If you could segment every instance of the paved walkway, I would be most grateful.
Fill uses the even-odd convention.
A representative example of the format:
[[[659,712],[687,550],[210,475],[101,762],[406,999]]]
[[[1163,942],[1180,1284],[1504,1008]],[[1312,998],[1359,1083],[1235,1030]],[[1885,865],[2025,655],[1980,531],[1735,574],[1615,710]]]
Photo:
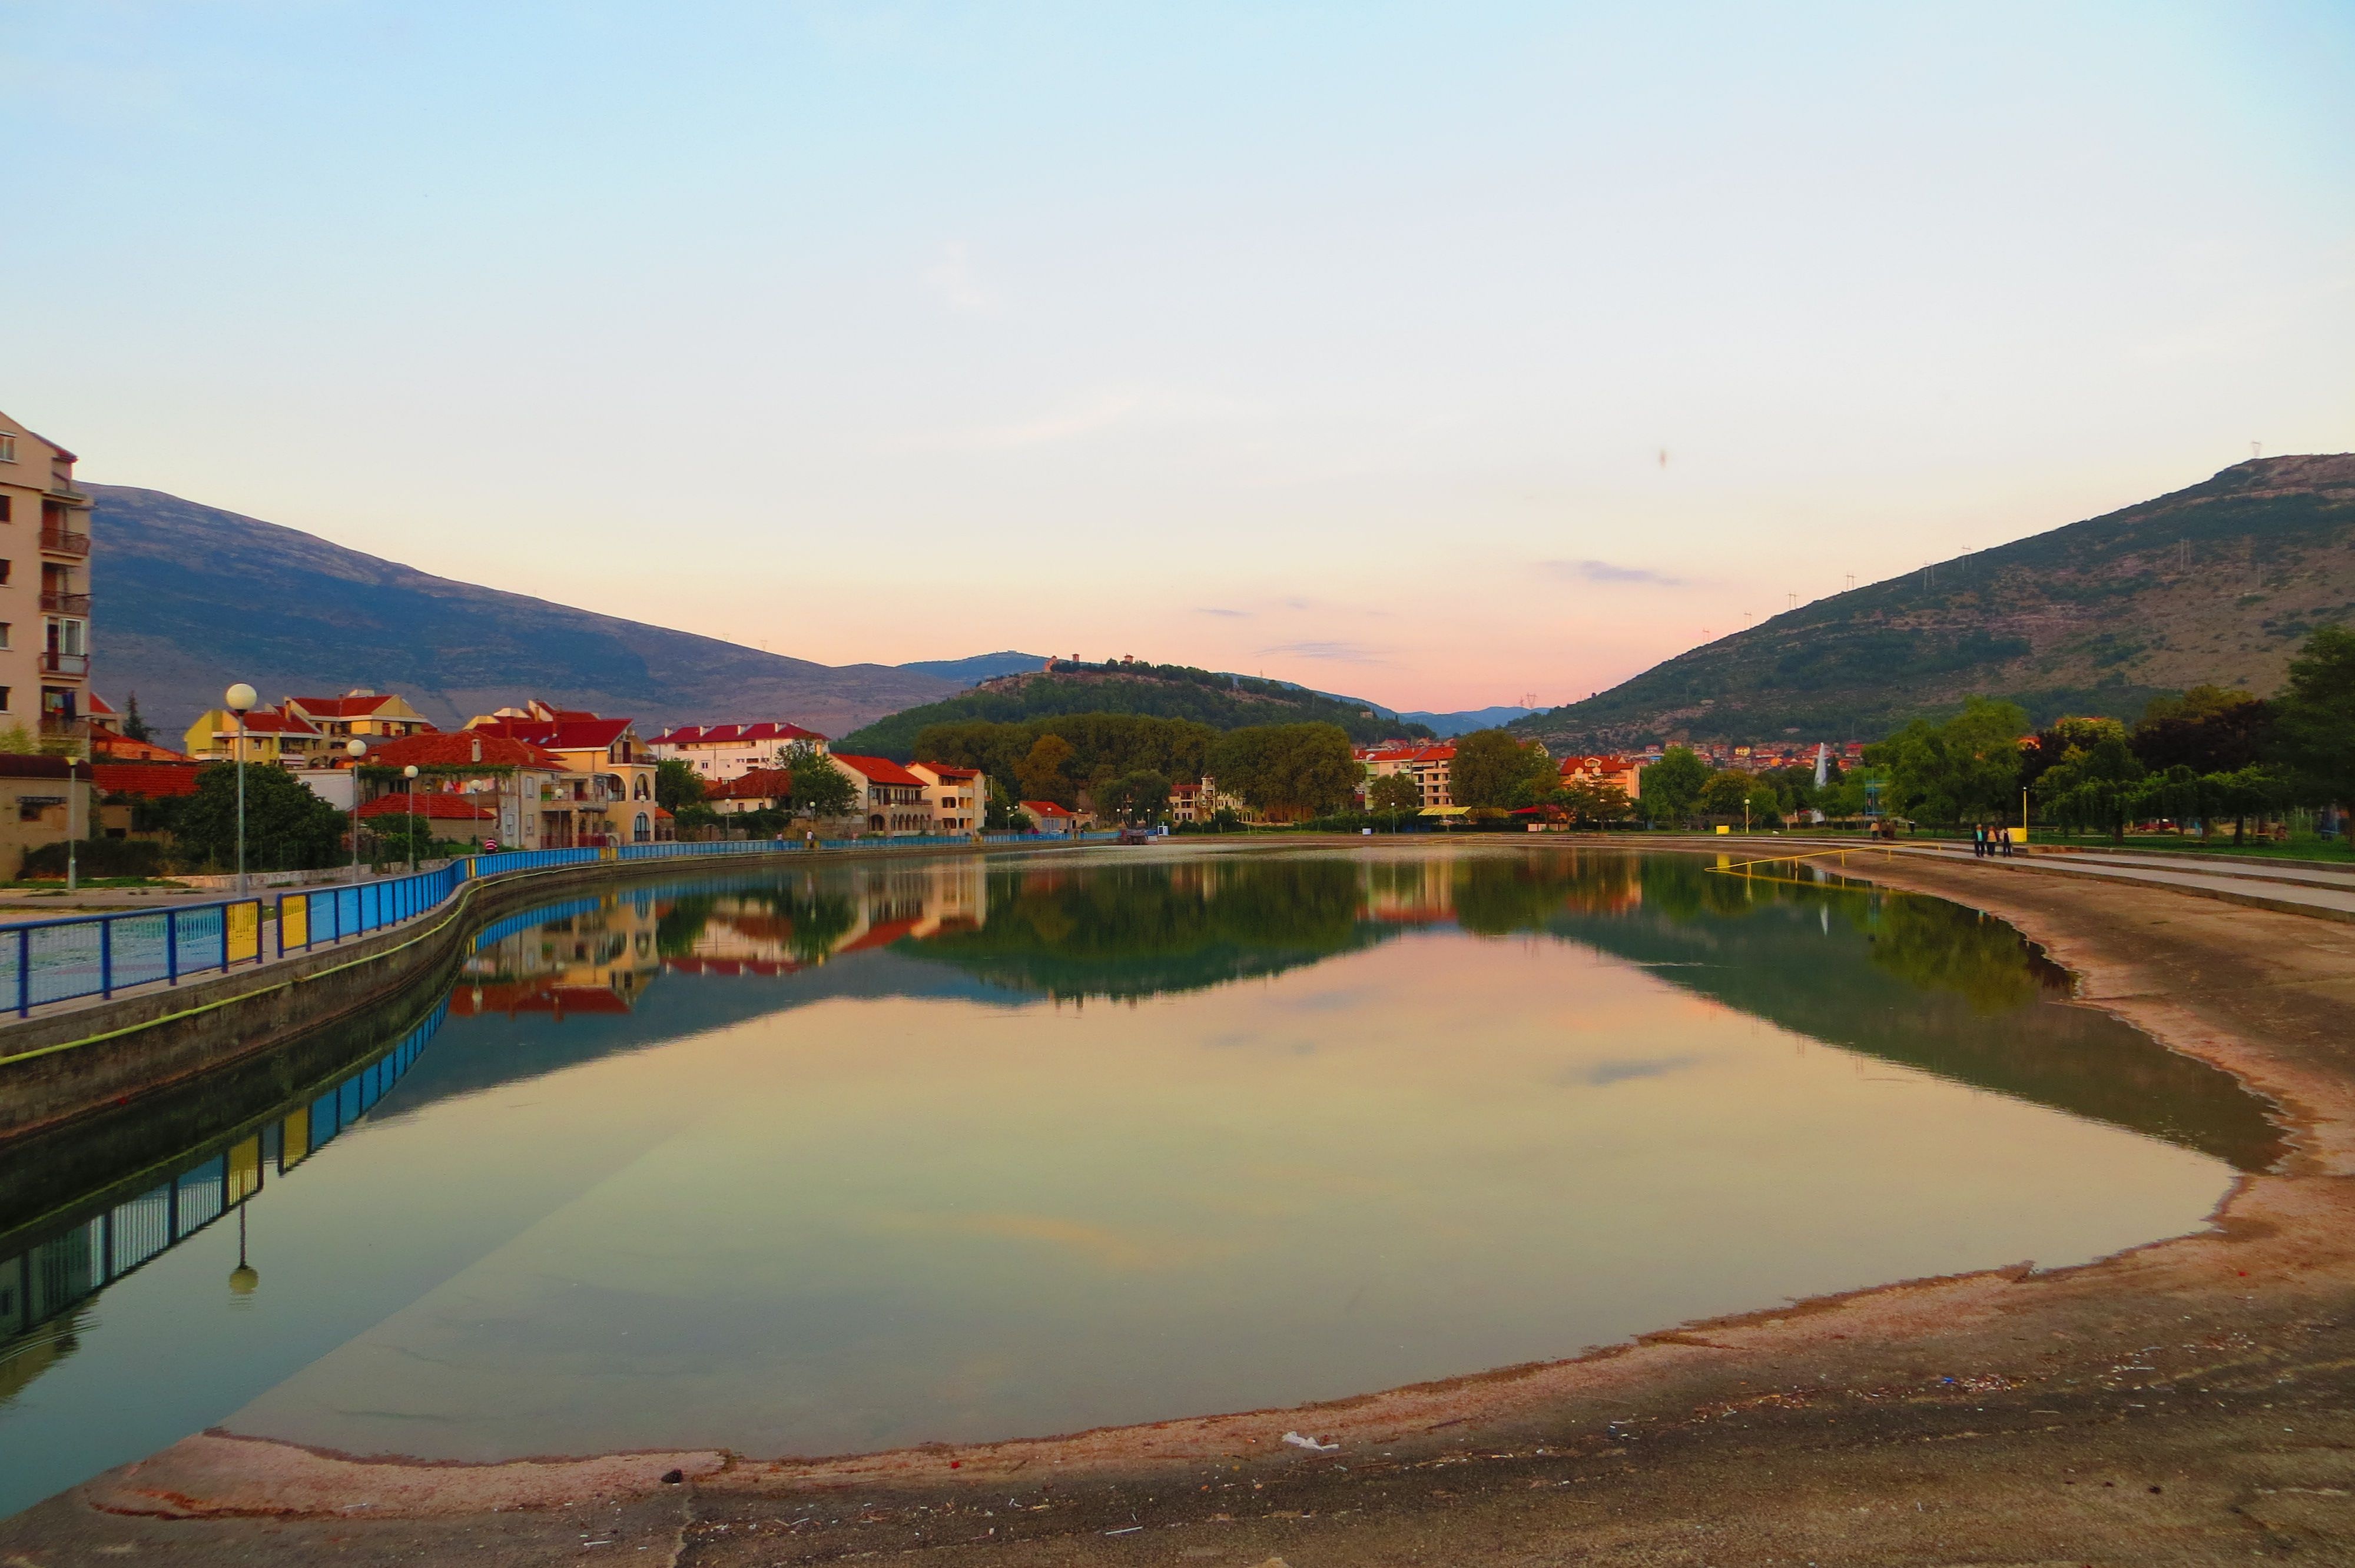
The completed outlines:
[[[2202,862],[2188,866],[2176,857],[2118,852],[2089,851],[1978,859],[1966,844],[1902,843],[1876,847],[1910,857],[1973,862],[1993,874],[2038,873],[2069,874],[2141,884],[2257,906],[2355,922],[2355,872],[2240,859],[2225,863]]]

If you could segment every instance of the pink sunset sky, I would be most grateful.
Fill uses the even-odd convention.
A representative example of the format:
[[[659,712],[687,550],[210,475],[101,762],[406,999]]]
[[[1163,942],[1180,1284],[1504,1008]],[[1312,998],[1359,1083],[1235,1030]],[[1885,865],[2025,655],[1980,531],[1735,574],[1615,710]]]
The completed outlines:
[[[1572,699],[1801,601],[2186,486],[2251,453],[2355,448],[2355,23],[2344,7],[1077,6],[693,6],[652,27],[639,6],[108,5],[12,7],[0,140],[38,170],[44,233],[2,261],[9,411],[78,450],[90,480],[158,487],[462,578],[833,662],[950,658],[999,649],[1163,659],[1281,677],[1414,709]]]

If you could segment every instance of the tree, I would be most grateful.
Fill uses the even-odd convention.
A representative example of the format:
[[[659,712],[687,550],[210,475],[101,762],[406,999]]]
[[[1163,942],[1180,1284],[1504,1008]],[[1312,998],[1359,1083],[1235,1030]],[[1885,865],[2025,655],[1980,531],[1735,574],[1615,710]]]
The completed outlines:
[[[1492,728],[1463,734],[1454,741],[1455,757],[1451,766],[1449,793],[1455,805],[1474,808],[1504,806],[1512,803],[1517,789],[1531,778],[1550,770],[1544,754],[1503,728]]]
[[[1142,769],[1124,776],[1104,786],[1097,794],[1099,808],[1125,821],[1150,821],[1166,809],[1170,791],[1169,779],[1157,773]]]
[[[812,747],[801,747],[780,758],[791,775],[791,807],[796,815],[815,820],[847,816],[856,810],[861,790],[841,768]]]
[[[2268,752],[2274,716],[2273,705],[2243,692],[2205,685],[2192,687],[2180,697],[2153,699],[2129,739],[2137,758],[2155,771],[2182,766],[2200,774],[2237,771],[2259,762]]]
[[[1289,820],[1327,814],[1338,810],[1351,796],[1364,770],[1354,756],[1347,731],[1333,724],[1305,723],[1245,727],[1221,736],[1211,755],[1212,770],[1222,791],[1235,794],[1273,816]]]
[[[2022,768],[2019,737],[2028,727],[2027,714],[2016,705],[1972,695],[1961,713],[1937,725],[1918,718],[1897,734],[1866,749],[1867,761],[1888,771],[1886,800],[1891,808],[1902,815],[1936,822],[1956,822],[2008,817],[2019,788]]]
[[[2125,823],[2139,803],[2140,786],[2147,772],[2120,733],[2103,733],[2088,747],[2070,747],[2061,760],[2042,773],[2034,788],[2049,816],[2074,826],[2105,827],[2116,842],[2123,842]]]
[[[1750,793],[1752,780],[1748,775],[1736,769],[1719,770],[1710,776],[1701,790],[1700,804],[1705,813],[1710,816],[1740,817]]]
[[[701,802],[706,795],[704,782],[689,763],[682,759],[667,758],[657,763],[655,796],[658,804],[677,815],[687,808]]]
[[[248,764],[245,768],[247,865],[259,870],[310,869],[340,862],[347,817],[283,768],[269,764]],[[176,839],[185,855],[226,867],[235,863],[237,837],[237,764],[219,761],[198,770],[197,792],[179,806],[175,820]],[[382,835],[383,828],[371,822],[369,832]]]
[[[1049,801],[1069,808],[1076,804],[1076,789],[1066,768],[1076,756],[1076,749],[1058,734],[1040,735],[1014,770],[1023,799]]]
[[[1552,803],[1558,805],[1576,822],[1596,825],[1625,820],[1630,813],[1630,804],[1623,789],[1614,783],[1575,780],[1564,785],[1554,793]]]
[[[2355,795],[2355,631],[2332,625],[2315,630],[2290,667],[2287,683],[2275,702],[2274,749],[2306,800],[2320,803],[2340,801]]]
[[[1694,813],[1711,771],[1689,747],[1676,746],[1667,748],[1659,761],[1650,765],[1643,772],[1640,800],[1647,820],[1657,824],[1680,825]]]
[[[1422,806],[1421,785],[1412,774],[1396,772],[1371,779],[1368,789],[1369,807],[1375,815],[1387,816],[1394,832],[1400,817],[1416,813]]]
[[[126,705],[122,721],[123,732],[126,738],[141,742],[149,742],[152,735],[151,727],[142,715],[135,690],[127,694]]]

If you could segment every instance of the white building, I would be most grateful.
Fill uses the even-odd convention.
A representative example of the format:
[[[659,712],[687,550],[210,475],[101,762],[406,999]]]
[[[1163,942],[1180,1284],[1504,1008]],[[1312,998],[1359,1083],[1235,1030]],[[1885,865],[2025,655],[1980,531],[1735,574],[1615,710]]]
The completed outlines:
[[[655,736],[645,747],[657,760],[675,759],[687,762],[701,779],[712,782],[733,779],[753,770],[775,766],[780,753],[795,747],[806,747],[823,755],[829,750],[828,737],[785,721],[763,721],[755,723],[680,726]]]

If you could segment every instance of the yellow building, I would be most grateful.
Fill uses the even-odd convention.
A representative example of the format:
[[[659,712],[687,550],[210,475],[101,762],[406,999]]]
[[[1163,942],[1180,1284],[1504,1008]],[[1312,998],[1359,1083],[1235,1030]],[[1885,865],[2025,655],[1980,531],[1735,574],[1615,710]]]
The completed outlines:
[[[241,758],[250,763],[265,762],[292,767],[304,765],[325,755],[331,749],[327,737],[316,727],[298,715],[259,706],[243,716]],[[185,732],[183,750],[200,761],[237,760],[240,756],[240,727],[237,715],[225,708],[215,708],[199,716]]]
[[[0,413],[0,733],[18,729],[46,750],[72,756],[88,756],[88,685],[91,640],[89,572],[91,500],[73,484],[74,455]]]

